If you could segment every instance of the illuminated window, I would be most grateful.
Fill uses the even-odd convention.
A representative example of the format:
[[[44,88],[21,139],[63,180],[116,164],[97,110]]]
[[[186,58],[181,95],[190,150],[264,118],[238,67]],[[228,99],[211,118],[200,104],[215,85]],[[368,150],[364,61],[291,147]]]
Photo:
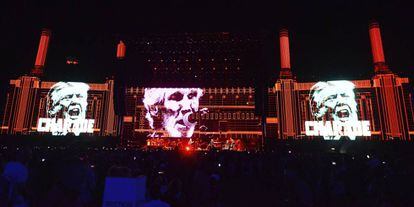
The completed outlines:
[[[205,117],[207,119],[209,119],[209,113],[207,113]]]
[[[237,113],[237,119],[240,119],[240,113]]]
[[[231,119],[231,113],[228,113],[228,119]]]
[[[236,119],[236,113],[233,113],[233,119]]]
[[[241,113],[241,119],[245,119],[245,113]]]
[[[220,118],[219,117],[218,113],[215,113],[215,118],[216,120]]]
[[[246,113],[246,119],[250,119],[249,114],[250,113]]]

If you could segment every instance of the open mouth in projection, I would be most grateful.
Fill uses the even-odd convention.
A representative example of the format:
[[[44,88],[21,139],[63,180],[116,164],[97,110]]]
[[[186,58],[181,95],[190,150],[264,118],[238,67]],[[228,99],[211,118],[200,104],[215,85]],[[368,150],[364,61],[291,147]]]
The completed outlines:
[[[81,113],[81,109],[80,105],[70,105],[68,109],[68,113],[71,119],[75,119],[79,118],[79,117]]]
[[[350,110],[348,106],[342,106],[344,107],[340,107],[336,108],[335,113],[336,117],[338,117],[340,121],[345,121],[349,120],[351,114]]]

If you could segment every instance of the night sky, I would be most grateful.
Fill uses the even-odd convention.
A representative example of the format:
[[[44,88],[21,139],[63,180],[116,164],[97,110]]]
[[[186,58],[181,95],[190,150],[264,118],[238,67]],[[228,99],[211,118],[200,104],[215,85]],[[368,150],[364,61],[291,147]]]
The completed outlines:
[[[386,60],[392,71],[403,76],[414,78],[414,10],[413,4],[394,1],[289,1],[266,3],[250,3],[246,0],[233,1],[213,0],[196,3],[189,0],[162,1],[158,0],[149,3],[130,3],[102,1],[87,3],[80,1],[60,1],[44,3],[37,1],[24,1],[4,3],[0,9],[2,34],[1,83],[3,97],[8,80],[29,72],[34,64],[41,28],[49,28],[53,31],[46,63],[47,79],[57,80],[70,78],[74,81],[102,82],[104,78],[112,73],[117,40],[119,36],[150,32],[168,33],[179,32],[213,32],[217,31],[242,32],[258,32],[265,31],[274,34],[273,50],[267,58],[263,74],[279,74],[278,30],[282,27],[288,28],[290,33],[291,64],[294,73],[300,81],[313,80],[363,79],[372,77],[373,73],[372,59],[368,31],[368,25],[372,18],[380,22]],[[64,64],[67,56],[79,57],[80,65],[74,69],[70,69]],[[129,73],[139,75],[138,69]],[[251,68],[252,72],[257,68]]]

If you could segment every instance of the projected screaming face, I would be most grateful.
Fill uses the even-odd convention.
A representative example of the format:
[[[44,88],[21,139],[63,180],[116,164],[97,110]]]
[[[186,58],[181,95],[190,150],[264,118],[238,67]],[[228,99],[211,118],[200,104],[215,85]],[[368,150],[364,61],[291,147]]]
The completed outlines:
[[[85,119],[87,106],[87,94],[89,87],[87,84],[78,82],[59,82],[53,85],[48,93],[48,107],[47,111],[50,118],[58,118],[60,111],[63,119],[70,119],[72,120]]]
[[[355,100],[354,85],[351,81],[328,81],[326,82],[319,82],[312,86],[310,95],[311,99],[310,103],[311,105],[312,113],[315,119],[319,121],[325,120],[327,121],[331,120],[344,122],[349,121],[358,121],[357,110],[357,104]]]
[[[153,129],[158,129],[159,127],[154,126],[154,118],[160,115],[162,116],[162,127],[168,132],[168,136],[173,137],[191,137],[197,123],[190,118],[191,115],[199,111],[199,99],[203,94],[203,90],[199,88],[146,88],[143,101],[145,107],[147,111],[146,116],[150,126]],[[201,110],[206,111],[206,108]],[[150,135],[154,136],[155,134]]]

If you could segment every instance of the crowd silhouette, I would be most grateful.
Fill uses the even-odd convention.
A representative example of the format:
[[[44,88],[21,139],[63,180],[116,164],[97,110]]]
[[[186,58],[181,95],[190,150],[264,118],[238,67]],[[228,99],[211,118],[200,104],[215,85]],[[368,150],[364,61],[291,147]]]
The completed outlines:
[[[344,152],[334,147],[318,150],[305,149],[288,144],[276,146],[273,150],[237,152],[233,151],[189,151],[141,150],[111,147],[61,146],[0,146],[1,175],[0,180],[0,206],[101,206],[106,177],[121,177],[134,178],[142,176],[147,177],[146,190],[147,203],[142,206],[262,206],[410,206],[414,205],[413,188],[414,166],[412,162],[414,154],[407,150],[380,151],[374,148]]]

